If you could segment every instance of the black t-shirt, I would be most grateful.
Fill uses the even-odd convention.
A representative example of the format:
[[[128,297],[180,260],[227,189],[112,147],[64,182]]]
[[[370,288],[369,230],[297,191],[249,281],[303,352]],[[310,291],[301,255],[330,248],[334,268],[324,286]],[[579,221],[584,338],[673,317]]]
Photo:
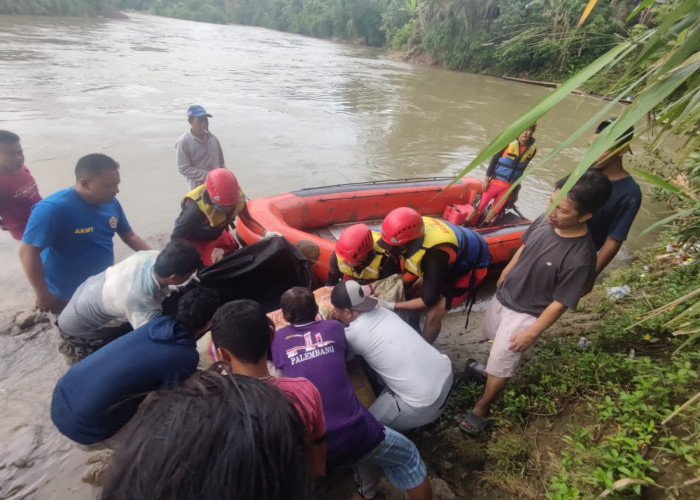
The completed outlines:
[[[202,225],[206,223],[206,216],[194,202],[188,202],[185,206],[176,220],[174,229],[171,235],[172,239],[184,238],[194,240],[216,240],[219,236],[221,232],[216,233],[212,231],[202,231]]]
[[[522,236],[524,247],[517,263],[509,273],[497,291],[496,297],[507,308],[538,317],[553,301],[557,301],[574,310],[582,293],[595,279],[596,251],[589,233],[583,236],[571,238],[565,238],[557,234],[552,226],[540,215]]]
[[[431,248],[426,250],[425,254],[421,261],[421,266],[423,273],[423,288],[422,297],[425,304],[429,307],[437,303],[440,298],[441,291],[444,285],[448,282],[449,254],[437,248]]]

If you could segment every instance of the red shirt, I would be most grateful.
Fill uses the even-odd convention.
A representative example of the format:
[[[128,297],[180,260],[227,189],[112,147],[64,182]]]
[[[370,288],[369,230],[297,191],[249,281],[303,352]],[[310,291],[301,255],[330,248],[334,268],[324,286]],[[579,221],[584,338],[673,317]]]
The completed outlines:
[[[272,377],[267,381],[282,390],[296,409],[305,426],[307,438],[311,444],[323,437],[325,433],[325,422],[320,394],[314,385],[308,380],[302,377],[296,378],[282,378]]]
[[[40,195],[35,181],[26,166],[22,166],[19,170],[11,173],[0,171],[0,215],[3,225],[15,239],[21,240],[33,205],[42,199]]]

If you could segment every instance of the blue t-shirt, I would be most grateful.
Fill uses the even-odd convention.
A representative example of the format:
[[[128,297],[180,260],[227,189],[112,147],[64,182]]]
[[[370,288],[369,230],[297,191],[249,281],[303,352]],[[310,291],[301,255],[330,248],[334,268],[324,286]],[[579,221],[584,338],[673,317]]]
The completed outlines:
[[[611,182],[612,186],[611,196],[602,208],[595,212],[593,216],[588,222],[588,227],[596,249],[600,249],[608,236],[619,241],[626,240],[629,230],[640,207],[642,194],[638,185],[631,176]]]
[[[46,282],[50,292],[59,297],[70,298],[79,285],[90,276],[98,274],[114,264],[113,241],[114,234],[131,232],[131,228],[119,202],[115,199],[108,203],[93,205],[83,200],[72,186],[54,193],[38,203],[33,208],[22,241],[33,246],[44,249],[41,254]]]
[[[71,367],[65,375],[59,379],[53,393],[51,404],[51,418],[60,432],[76,442],[87,445],[102,441],[113,435],[130,420],[149,391],[173,387],[194,373],[199,359],[194,338],[186,327],[169,316],[162,316],[150,321],[141,327],[111,342]]]

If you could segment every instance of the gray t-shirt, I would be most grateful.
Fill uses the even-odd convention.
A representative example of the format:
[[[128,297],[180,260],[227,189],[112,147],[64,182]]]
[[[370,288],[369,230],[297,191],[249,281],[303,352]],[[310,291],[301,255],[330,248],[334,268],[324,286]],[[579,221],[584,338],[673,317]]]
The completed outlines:
[[[596,251],[589,233],[581,237],[567,238],[558,235],[542,214],[530,226],[522,237],[524,247],[517,263],[509,273],[497,291],[496,297],[507,308],[538,317],[553,301],[557,301],[574,310],[582,293],[595,278],[596,258]]]
[[[206,140],[198,139],[190,130],[180,137],[176,143],[176,160],[179,171],[187,179],[189,191],[204,183],[207,173],[213,169],[225,167],[222,149],[218,140],[213,134],[208,133]]]

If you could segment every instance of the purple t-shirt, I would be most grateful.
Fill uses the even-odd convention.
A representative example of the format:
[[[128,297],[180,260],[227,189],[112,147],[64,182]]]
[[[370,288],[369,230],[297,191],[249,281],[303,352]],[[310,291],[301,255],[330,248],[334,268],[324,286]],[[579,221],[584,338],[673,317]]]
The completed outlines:
[[[346,368],[345,360],[347,348],[344,327],[338,321],[319,321],[303,325],[291,325],[277,331],[272,346],[272,357],[274,365],[288,377],[305,377],[315,385],[321,396],[326,426],[327,460],[330,467],[351,464],[376,447],[384,438],[383,427],[360,402],[354,392]]]

